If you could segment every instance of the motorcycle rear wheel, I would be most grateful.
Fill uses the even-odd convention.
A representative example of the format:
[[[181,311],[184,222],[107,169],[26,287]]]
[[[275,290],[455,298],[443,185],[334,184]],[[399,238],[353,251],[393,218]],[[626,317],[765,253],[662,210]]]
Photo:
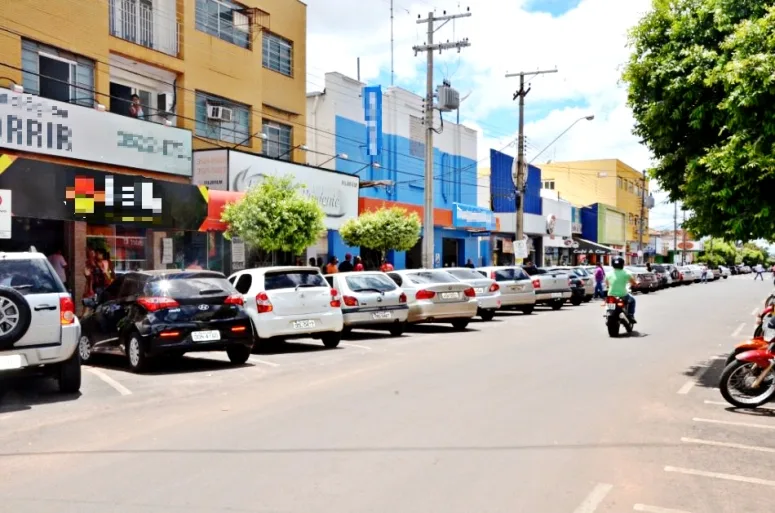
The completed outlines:
[[[762,369],[753,363],[736,360],[725,367],[720,379],[719,388],[724,399],[732,405],[739,408],[755,408],[769,402],[775,395],[775,378],[771,373],[757,390],[746,388],[759,375],[754,371]],[[733,391],[739,393],[740,397],[733,396]]]
[[[619,336],[619,332],[620,324],[617,319],[616,321],[608,321],[607,323],[607,327],[609,336],[613,338],[617,338]]]

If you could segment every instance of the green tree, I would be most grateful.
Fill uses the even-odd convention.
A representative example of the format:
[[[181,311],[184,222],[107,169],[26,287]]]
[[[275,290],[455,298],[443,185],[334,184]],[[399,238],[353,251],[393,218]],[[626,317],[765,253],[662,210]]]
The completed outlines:
[[[419,239],[422,225],[418,215],[414,212],[410,213],[404,209],[396,207],[392,207],[364,213],[358,217],[347,221],[339,229],[340,236],[350,246],[358,246],[380,251],[382,256],[389,250],[406,251],[414,247]]]
[[[657,165],[649,172],[673,200],[681,200],[693,213],[687,227],[697,233],[718,236],[730,240],[773,239],[775,234],[775,213],[771,208],[775,179],[775,100],[775,5],[761,0],[653,0],[652,9],[630,33],[631,56],[622,78],[628,86],[628,101],[636,121],[634,131],[653,153]]]
[[[285,251],[297,255],[318,241],[325,228],[323,223],[324,213],[319,205],[314,199],[306,197],[299,192],[303,185],[293,183],[292,177],[280,177],[266,176],[260,184],[250,189],[240,201],[229,204],[223,209],[222,220],[229,225],[226,237],[239,236],[246,244],[268,251]]]
[[[719,259],[721,259],[715,265],[733,264],[737,254],[737,250],[734,245],[718,238],[714,238],[704,243],[705,251],[705,255],[713,255]]]
[[[753,265],[766,262],[767,257],[765,251],[760,247],[753,243],[745,243],[740,251],[742,262],[748,265]]]

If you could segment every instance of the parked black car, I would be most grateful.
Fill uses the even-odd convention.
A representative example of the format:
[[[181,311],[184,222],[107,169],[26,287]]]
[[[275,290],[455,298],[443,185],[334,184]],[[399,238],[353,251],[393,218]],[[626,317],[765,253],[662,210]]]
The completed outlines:
[[[252,324],[243,307],[243,299],[220,272],[193,270],[180,271],[165,270],[129,272],[118,276],[101,295],[82,300],[87,311],[81,319],[82,329],[79,350],[82,361],[88,361],[93,353],[114,353],[126,356],[131,370],[141,372],[147,368],[151,358],[162,355],[181,356],[187,352],[225,350],[232,363],[243,364],[249,358],[253,345]]]

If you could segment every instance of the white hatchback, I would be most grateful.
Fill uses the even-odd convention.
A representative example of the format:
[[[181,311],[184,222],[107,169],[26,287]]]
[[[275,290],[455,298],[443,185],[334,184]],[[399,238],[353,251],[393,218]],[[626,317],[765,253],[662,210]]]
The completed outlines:
[[[341,297],[336,289],[331,288],[317,268],[289,266],[249,269],[234,273],[229,279],[239,293],[243,295],[245,309],[251,317],[257,338],[256,342],[258,346],[270,339],[315,338],[321,340],[327,348],[336,348],[340,342],[343,328],[343,317],[341,309]]]

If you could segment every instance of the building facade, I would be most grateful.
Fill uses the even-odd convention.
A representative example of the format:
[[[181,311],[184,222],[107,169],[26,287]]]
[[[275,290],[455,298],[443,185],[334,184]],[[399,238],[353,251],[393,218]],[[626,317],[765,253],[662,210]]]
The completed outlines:
[[[361,180],[360,213],[387,206],[398,206],[417,213],[422,217],[424,198],[425,137],[423,121],[423,97],[397,87],[372,87],[338,73],[326,73],[324,91],[307,95],[307,112],[309,131],[307,137],[308,163],[359,176]],[[434,228],[434,267],[464,265],[468,259],[481,263],[480,238],[495,227],[495,219],[490,210],[477,205],[477,135],[475,131],[451,121],[454,112],[442,121],[437,111],[434,126],[441,132],[434,135]],[[411,251],[391,253],[388,258],[396,268],[417,268],[421,266],[422,238]],[[361,254],[367,263],[379,258],[366,249],[347,247],[338,235],[334,234],[328,241],[327,254],[341,257],[345,253]],[[427,237],[428,229],[424,226],[422,236]]]

